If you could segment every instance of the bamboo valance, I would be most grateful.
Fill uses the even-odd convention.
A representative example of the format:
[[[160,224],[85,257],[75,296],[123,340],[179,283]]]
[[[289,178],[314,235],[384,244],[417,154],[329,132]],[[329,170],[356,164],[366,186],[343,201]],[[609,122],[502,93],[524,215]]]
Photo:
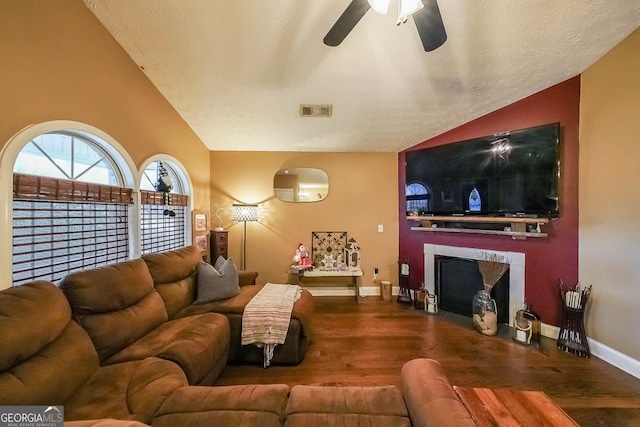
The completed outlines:
[[[13,173],[13,198],[16,200],[44,200],[90,202],[129,204],[133,204],[132,189],[114,186],[76,181],[55,178]]]
[[[169,204],[173,206],[188,206],[188,196],[179,194],[170,193],[170,203],[166,202],[163,197],[164,193],[155,191],[142,190],[140,191],[141,197],[141,204],[146,205],[162,205]]]

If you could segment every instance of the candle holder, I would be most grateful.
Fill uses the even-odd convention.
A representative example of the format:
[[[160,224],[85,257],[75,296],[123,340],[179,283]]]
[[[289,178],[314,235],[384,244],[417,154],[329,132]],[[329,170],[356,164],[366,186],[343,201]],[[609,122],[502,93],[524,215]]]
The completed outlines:
[[[425,311],[430,314],[438,314],[438,309],[437,296],[434,294],[430,294],[427,290],[427,294],[425,298]]]
[[[527,345],[531,344],[533,333],[533,322],[517,314],[514,317],[514,326],[512,340],[520,344]]]
[[[427,291],[423,288],[419,288],[421,289],[414,290],[414,299],[413,303],[415,309],[424,310],[425,308],[425,299],[427,295]]]
[[[399,260],[399,291],[397,299],[397,302],[405,304],[412,304],[412,299],[409,280],[410,278],[410,271],[409,273],[410,263],[408,262],[402,263],[401,264]]]

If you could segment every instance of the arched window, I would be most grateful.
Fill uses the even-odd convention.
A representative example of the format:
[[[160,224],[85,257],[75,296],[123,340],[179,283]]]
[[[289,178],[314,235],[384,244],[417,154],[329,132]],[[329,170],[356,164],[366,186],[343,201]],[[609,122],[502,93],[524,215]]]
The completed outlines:
[[[423,185],[419,183],[409,183],[406,187],[407,214],[414,212],[422,213],[430,211],[430,202],[431,196],[427,188]]]
[[[187,244],[189,211],[188,188],[185,175],[175,161],[165,158],[161,158],[150,162],[143,171],[140,184],[141,204],[141,254],[166,251],[183,247]],[[164,177],[168,175],[168,180]]]
[[[129,226],[129,208],[133,202],[131,189],[125,187],[123,174],[114,158],[108,153],[115,148],[98,136],[80,130],[65,130],[44,133],[36,136],[28,141],[17,155],[13,169],[13,200],[12,204],[13,252],[13,285],[35,280],[46,280],[57,282],[70,272],[104,265],[128,259],[130,251]]]
[[[30,174],[76,181],[88,182],[119,186],[123,184],[122,177],[114,161],[98,143],[89,137],[76,133],[59,131],[40,135],[28,142],[19,153],[14,166],[14,173]]]

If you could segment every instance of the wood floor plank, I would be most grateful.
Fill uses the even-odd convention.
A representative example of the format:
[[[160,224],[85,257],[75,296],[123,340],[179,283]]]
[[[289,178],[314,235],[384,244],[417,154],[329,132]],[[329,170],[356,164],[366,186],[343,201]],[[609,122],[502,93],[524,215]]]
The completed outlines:
[[[304,359],[298,366],[272,366],[266,369],[260,366],[232,365],[226,367],[216,384],[223,385],[257,383],[273,383],[322,385],[369,386],[392,384],[400,385],[400,371],[404,363],[415,358],[428,357],[438,360],[442,365],[451,383],[464,387],[503,388],[517,390],[537,390],[545,392],[549,397],[582,426],[640,425],[640,380],[595,357],[583,358],[558,350],[553,339],[543,338],[541,343],[529,346],[523,346],[512,341],[507,325],[500,325],[498,335],[491,337],[480,334],[473,329],[469,318],[441,311],[435,316],[394,301],[386,303],[377,297],[364,297],[359,305],[353,297],[316,297],[316,309],[313,340]]]

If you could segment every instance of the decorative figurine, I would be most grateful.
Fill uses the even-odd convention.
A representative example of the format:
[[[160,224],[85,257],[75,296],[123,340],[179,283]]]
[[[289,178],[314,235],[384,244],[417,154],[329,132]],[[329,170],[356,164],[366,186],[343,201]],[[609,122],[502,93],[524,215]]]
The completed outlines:
[[[177,216],[176,215],[172,207],[171,191],[173,188],[173,184],[172,179],[161,160],[158,163],[157,181],[154,185],[154,189],[159,192],[163,192],[163,199],[164,205],[163,215],[173,217]]]
[[[301,265],[311,265],[312,263],[310,258],[308,249],[301,243],[300,243],[297,250],[296,251],[299,255]]]
[[[213,230],[218,231],[223,231],[222,222],[222,214],[224,211],[223,205],[217,203],[214,205],[216,210],[215,211],[214,216],[218,221],[218,226]]]
[[[330,270],[334,268],[336,260],[335,259],[332,254],[325,254],[321,262],[323,263],[324,267],[326,270]]]

